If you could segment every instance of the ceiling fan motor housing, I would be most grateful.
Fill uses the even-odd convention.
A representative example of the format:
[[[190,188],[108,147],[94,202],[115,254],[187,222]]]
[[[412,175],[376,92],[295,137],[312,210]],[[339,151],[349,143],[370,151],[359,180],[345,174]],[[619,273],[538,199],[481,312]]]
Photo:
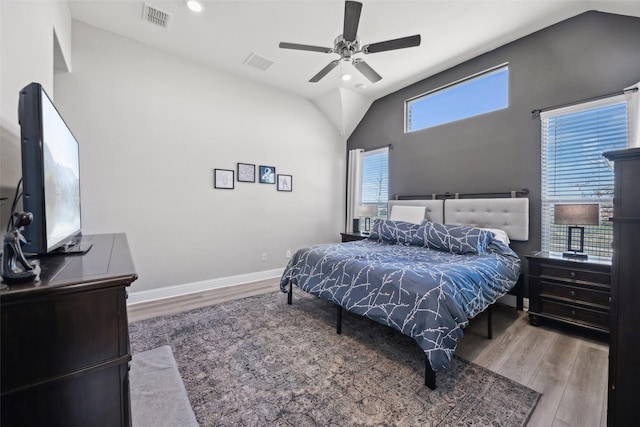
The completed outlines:
[[[344,39],[343,35],[339,35],[334,42],[334,47],[333,52],[339,54],[342,60],[347,61],[351,61],[354,54],[360,52],[359,38],[357,38],[353,41],[349,41]]]

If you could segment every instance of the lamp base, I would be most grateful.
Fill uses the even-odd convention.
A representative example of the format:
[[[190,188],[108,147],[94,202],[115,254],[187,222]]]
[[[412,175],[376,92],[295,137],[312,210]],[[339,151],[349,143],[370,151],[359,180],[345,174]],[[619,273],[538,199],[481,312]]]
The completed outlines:
[[[562,256],[565,258],[580,259],[584,260],[588,259],[588,254],[580,252],[573,252],[569,251],[571,252],[563,252]]]

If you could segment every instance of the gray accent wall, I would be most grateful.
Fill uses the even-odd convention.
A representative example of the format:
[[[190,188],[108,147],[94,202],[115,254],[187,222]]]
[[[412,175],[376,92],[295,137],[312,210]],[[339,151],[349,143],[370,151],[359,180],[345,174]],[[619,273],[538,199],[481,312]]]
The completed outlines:
[[[540,202],[541,180],[540,153],[540,120],[531,110],[561,105],[618,91],[640,81],[640,18],[591,11],[574,17],[515,41],[375,101],[348,140],[348,149],[377,147],[389,143],[393,145],[389,158],[389,194],[414,195],[451,192],[472,193],[516,190],[526,188],[530,189],[530,238],[528,242],[515,242],[512,246],[520,255],[540,249]],[[404,101],[503,63],[509,63],[509,105],[506,109],[411,133],[404,133]]]

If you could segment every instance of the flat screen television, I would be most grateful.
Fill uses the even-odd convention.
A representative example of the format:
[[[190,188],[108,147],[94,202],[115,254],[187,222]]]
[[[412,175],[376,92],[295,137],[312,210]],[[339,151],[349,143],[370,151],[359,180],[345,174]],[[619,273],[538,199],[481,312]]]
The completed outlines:
[[[79,144],[52,102],[40,84],[32,82],[20,91],[18,112],[21,131],[21,142],[23,193],[23,210],[33,214],[32,224],[24,227],[22,233],[26,240],[22,247],[23,252],[29,254],[48,254],[52,253],[85,252],[90,249],[90,243],[81,242],[81,222]]]

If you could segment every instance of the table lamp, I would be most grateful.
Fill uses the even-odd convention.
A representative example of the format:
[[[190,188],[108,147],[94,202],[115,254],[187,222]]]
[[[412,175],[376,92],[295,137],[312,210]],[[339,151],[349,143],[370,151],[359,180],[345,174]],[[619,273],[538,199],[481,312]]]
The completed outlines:
[[[364,222],[364,228],[365,232],[369,232],[371,225],[371,221],[370,223],[371,217],[377,216],[378,212],[378,205],[361,205],[358,209],[358,213],[360,217],[364,217],[365,221]]]
[[[563,252],[563,257],[585,259],[589,257],[584,252],[584,225],[599,225],[599,204],[554,204],[554,224],[567,225],[567,251]]]

